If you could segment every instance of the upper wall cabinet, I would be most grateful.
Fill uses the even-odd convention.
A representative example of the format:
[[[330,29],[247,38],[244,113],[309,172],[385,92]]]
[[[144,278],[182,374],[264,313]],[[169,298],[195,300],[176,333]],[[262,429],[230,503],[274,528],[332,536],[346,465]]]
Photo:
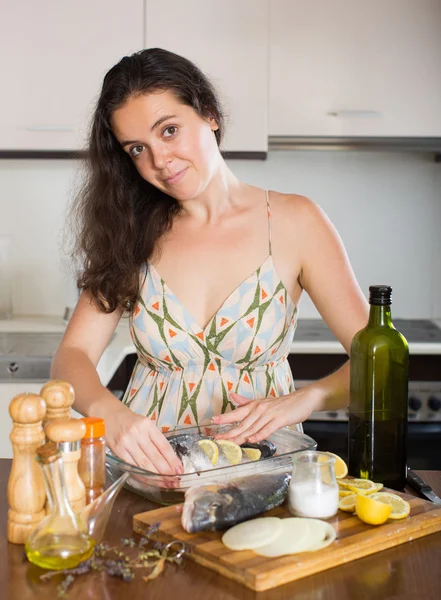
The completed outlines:
[[[275,136],[330,136],[441,137],[441,0],[270,0],[270,65],[269,134]]]
[[[226,133],[222,147],[225,151],[266,151],[268,134],[267,123],[268,67],[268,0],[167,0],[146,0],[146,47],[161,47],[180,54],[196,63],[210,78],[218,90],[226,117]]]
[[[0,70],[2,78],[2,95],[0,117],[0,149],[13,150],[77,150],[83,147],[89,119],[106,71],[124,55],[143,48],[143,28],[144,0],[77,0],[68,2],[57,0],[18,0],[13,2],[4,3],[0,20]]]

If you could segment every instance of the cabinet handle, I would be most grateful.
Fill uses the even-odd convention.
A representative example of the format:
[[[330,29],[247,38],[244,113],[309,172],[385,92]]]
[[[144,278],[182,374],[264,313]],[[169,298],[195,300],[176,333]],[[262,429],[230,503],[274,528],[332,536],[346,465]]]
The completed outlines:
[[[371,110],[341,110],[339,111],[333,111],[328,113],[328,116],[347,118],[377,118],[381,117],[382,112]]]
[[[26,127],[26,130],[32,132],[73,132],[74,130],[72,127],[63,125],[32,125]]]

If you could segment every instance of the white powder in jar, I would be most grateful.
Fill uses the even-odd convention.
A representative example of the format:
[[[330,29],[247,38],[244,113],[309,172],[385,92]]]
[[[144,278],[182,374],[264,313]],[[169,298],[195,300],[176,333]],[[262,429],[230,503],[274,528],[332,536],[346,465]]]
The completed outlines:
[[[289,509],[292,514],[299,517],[322,518],[328,518],[336,514],[338,509],[339,498],[338,485],[332,486],[324,484],[318,486],[313,482],[294,482],[290,484],[288,497],[289,501]]]

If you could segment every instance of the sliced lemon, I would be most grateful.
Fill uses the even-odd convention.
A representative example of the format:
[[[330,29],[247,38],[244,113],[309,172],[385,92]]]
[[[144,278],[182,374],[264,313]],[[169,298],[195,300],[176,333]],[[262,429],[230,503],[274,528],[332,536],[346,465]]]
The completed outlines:
[[[241,462],[242,458],[242,448],[236,443],[229,440],[217,440],[217,445],[221,448],[223,452],[230,464],[235,465]]]
[[[217,444],[213,440],[207,439],[202,439],[197,442],[200,447],[206,455],[210,461],[213,466],[215,466],[218,460],[219,456],[219,449]]]
[[[338,507],[342,510],[346,512],[354,512],[356,503],[357,494],[353,493],[351,493],[351,494],[340,499]]]
[[[392,509],[390,505],[380,502],[372,498],[372,496],[368,496],[361,494],[356,494],[356,498],[355,507],[357,516],[365,523],[373,525],[379,525],[385,523],[389,517],[392,511]]]
[[[339,489],[339,498],[341,498],[349,496],[354,494],[354,492],[348,489],[347,490],[341,489]]]
[[[355,478],[351,479],[344,479],[338,480],[338,484],[343,488],[364,495],[373,493],[378,491],[377,484],[372,481],[367,479],[362,479]]]
[[[330,452],[326,452],[325,454],[329,455],[335,458],[334,467],[335,476],[337,479],[341,479],[345,477],[348,473],[348,468],[344,460],[339,456],[335,454]]]
[[[391,519],[397,520],[405,518],[409,515],[410,511],[410,504],[398,495],[396,494],[383,492],[372,494],[371,498],[375,500],[391,507],[391,512],[389,516],[390,520]]]
[[[255,448],[242,448],[242,450],[245,455],[248,459],[252,461],[256,461],[260,460],[261,456],[261,452],[259,449]]]

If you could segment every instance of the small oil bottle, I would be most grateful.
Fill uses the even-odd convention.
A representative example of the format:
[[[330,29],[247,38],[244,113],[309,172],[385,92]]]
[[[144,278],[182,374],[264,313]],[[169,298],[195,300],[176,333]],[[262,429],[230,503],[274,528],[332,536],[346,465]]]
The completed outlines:
[[[42,468],[47,493],[49,500],[50,512],[39,524],[28,538],[25,545],[25,551],[29,561],[41,567],[53,570],[61,570],[75,567],[81,562],[90,557],[94,548],[94,542],[89,535],[83,532],[78,518],[71,509],[67,496],[63,467],[62,456],[55,443],[50,442],[37,448],[37,458]]]

